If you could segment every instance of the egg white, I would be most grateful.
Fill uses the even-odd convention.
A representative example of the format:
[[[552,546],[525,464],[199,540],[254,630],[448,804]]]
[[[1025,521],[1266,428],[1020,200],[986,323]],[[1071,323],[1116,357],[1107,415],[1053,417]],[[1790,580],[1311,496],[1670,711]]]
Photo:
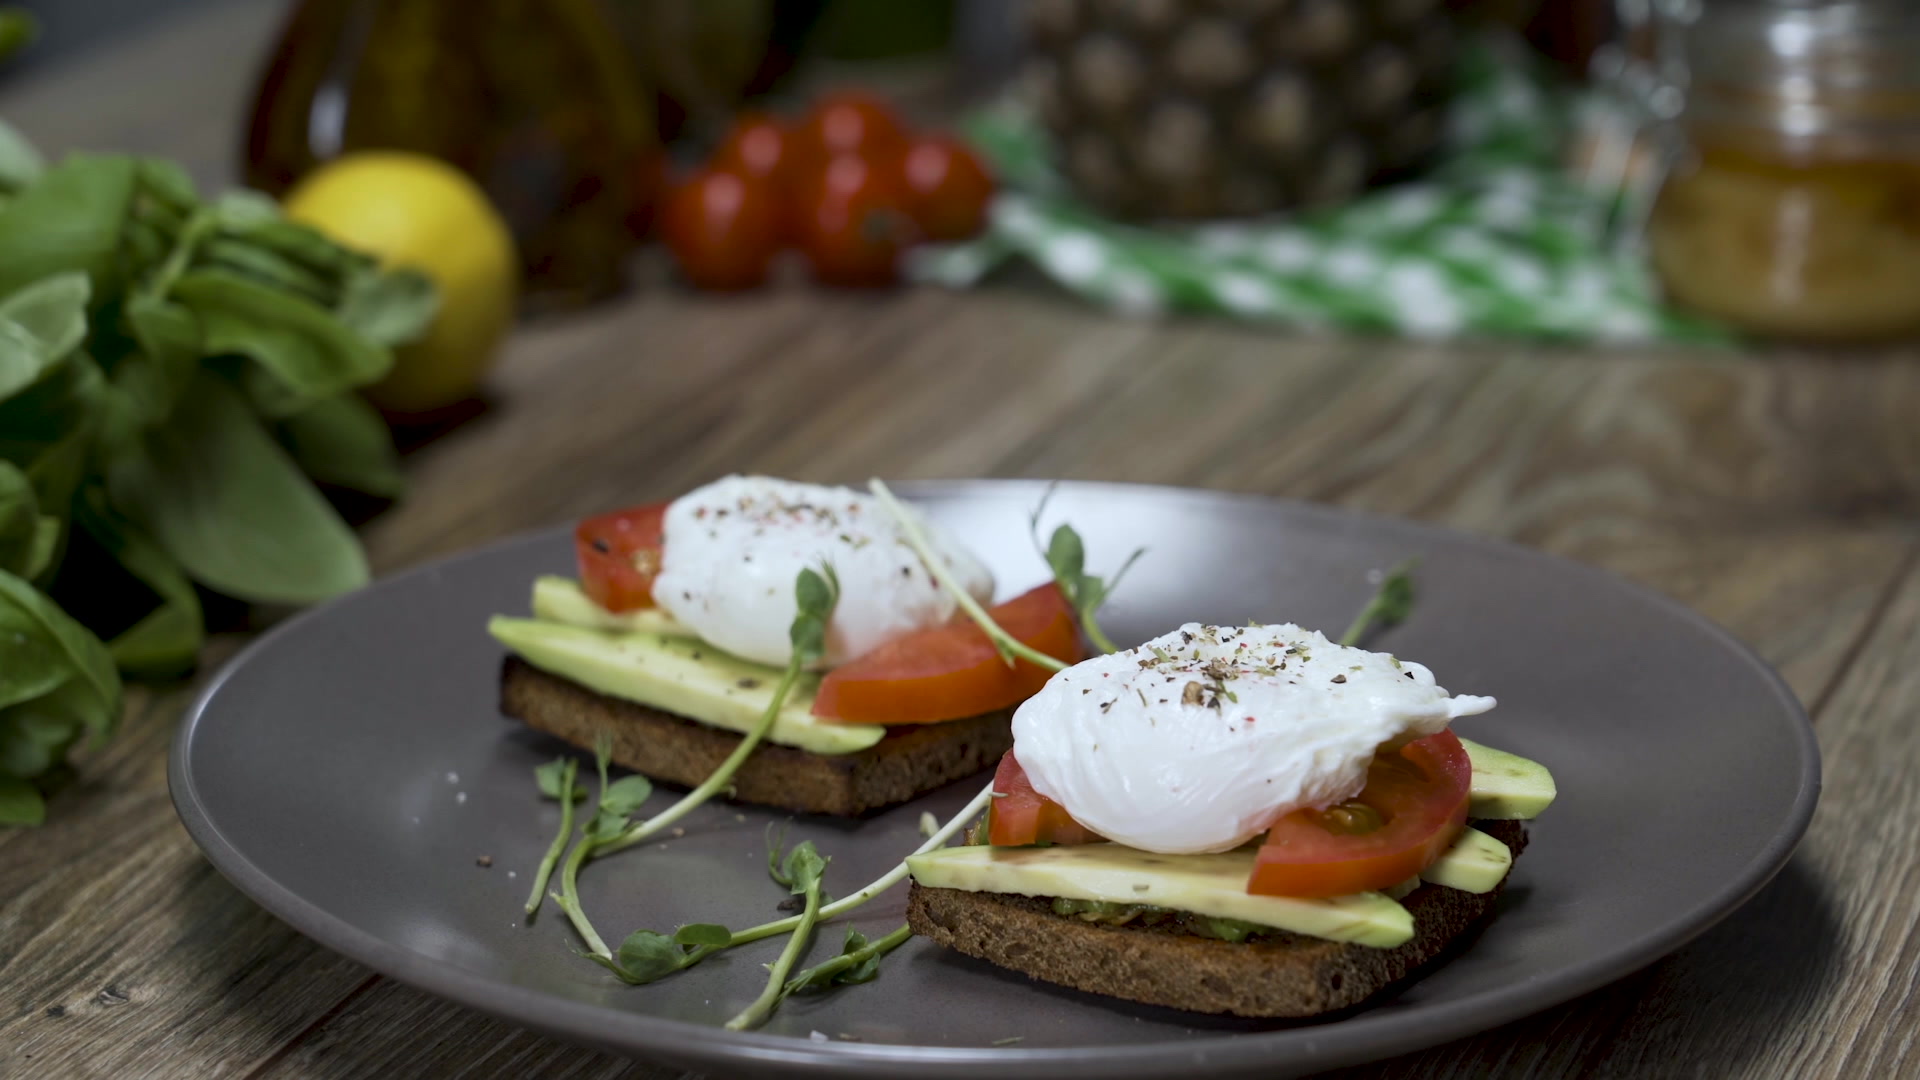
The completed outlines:
[[[797,610],[793,586],[800,570],[832,565],[842,591],[829,623],[825,666],[835,666],[906,634],[946,623],[958,608],[911,549],[897,523],[871,495],[844,488],[800,483],[761,476],[730,476],[697,489],[672,502],[665,516],[662,567],[653,588],[656,603],[716,647],[749,660],[782,667],[792,656],[788,630]],[[920,519],[930,545],[968,594],[983,603],[991,601],[995,581],[980,561],[941,528]]]
[[[1095,657],[1054,675],[1041,691],[1018,709],[1013,720],[1014,752],[1035,790],[1062,805],[1078,822],[1116,842],[1159,854],[1227,851],[1259,835],[1285,814],[1304,807],[1324,807],[1353,796],[1363,787],[1368,762],[1383,742],[1439,732],[1454,718],[1492,709],[1494,698],[1448,695],[1427,668],[1383,654],[1339,645],[1292,624],[1224,628],[1189,624],[1131,650]]]

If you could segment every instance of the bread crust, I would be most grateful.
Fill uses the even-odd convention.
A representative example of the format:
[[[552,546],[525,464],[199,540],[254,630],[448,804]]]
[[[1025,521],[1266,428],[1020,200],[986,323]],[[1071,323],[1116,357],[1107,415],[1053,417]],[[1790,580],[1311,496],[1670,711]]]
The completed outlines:
[[[800,812],[852,817],[902,802],[993,767],[1012,745],[1010,709],[943,723],[895,727],[874,746],[849,755],[824,755],[770,743],[762,743],[735,772],[730,799]],[[590,748],[602,732],[611,738],[611,761],[655,779],[691,787],[707,779],[741,741],[742,737],[674,714],[604,695],[509,655],[501,668],[501,712],[578,747]]]
[[[1399,983],[1491,916],[1506,882],[1486,894],[1473,894],[1426,883],[1401,900],[1414,917],[1415,937],[1396,948],[1382,949],[1297,935],[1234,943],[1194,935],[1170,926],[1110,926],[1054,913],[1047,898],[912,886],[907,914],[914,933],[960,952],[1045,981],[1126,1000],[1199,1012],[1261,1018],[1305,1018],[1357,1005]],[[1473,826],[1505,842],[1517,858],[1527,841],[1521,822],[1484,821]]]

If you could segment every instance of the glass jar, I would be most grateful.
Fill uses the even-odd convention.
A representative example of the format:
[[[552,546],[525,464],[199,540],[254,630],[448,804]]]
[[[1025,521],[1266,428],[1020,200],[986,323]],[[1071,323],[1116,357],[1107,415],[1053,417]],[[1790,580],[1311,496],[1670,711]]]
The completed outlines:
[[[1771,336],[1815,340],[1884,340],[1920,335],[1920,5],[1897,2],[1801,3],[1708,1],[1682,26],[1676,19],[1659,28],[1682,76],[1685,105],[1678,120],[1685,143],[1654,205],[1647,236],[1652,261],[1670,299],[1743,328]]]
[[[596,0],[302,0],[294,6],[256,87],[245,142],[245,174],[249,185],[278,196],[318,164],[357,149],[402,149],[436,156],[468,172],[486,192],[513,230],[531,308],[572,306],[611,295],[621,287],[623,263],[660,181],[664,158],[654,131],[651,105]]]

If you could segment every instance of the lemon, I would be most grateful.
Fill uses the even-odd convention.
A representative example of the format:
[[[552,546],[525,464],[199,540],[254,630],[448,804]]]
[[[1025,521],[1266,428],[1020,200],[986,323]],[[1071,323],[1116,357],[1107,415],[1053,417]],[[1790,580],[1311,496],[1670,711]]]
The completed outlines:
[[[393,371],[365,392],[376,405],[395,413],[423,413],[471,397],[491,365],[500,342],[512,322],[518,281],[517,263],[510,231],[477,185],[464,174],[437,159],[407,152],[366,151],[347,154],[317,169],[298,184],[284,202],[288,217],[312,226],[342,244],[373,255],[385,265],[415,269],[433,280],[441,297],[438,312],[422,339],[396,349]]]

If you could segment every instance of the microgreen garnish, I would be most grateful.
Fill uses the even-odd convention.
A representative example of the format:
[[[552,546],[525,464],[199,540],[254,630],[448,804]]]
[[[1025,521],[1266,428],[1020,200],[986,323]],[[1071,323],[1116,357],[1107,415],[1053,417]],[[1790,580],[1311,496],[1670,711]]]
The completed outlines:
[[[824,656],[827,625],[839,595],[839,580],[830,565],[819,572],[804,568],[795,579],[796,615],[790,628],[792,654],[764,714],[715,772],[666,810],[640,823],[628,820],[651,792],[651,784],[642,776],[629,776],[609,785],[606,774],[611,747],[604,735],[596,744],[596,764],[601,790],[595,811],[560,867],[560,892],[552,895],[588,948],[590,957],[629,982],[645,982],[685,966],[700,958],[653,931],[638,931],[624,942],[618,955],[608,948],[589,920],[579,902],[577,876],[587,860],[633,846],[662,831],[729,786],[732,776],[767,734],[803,671]],[[673,946],[671,966],[664,966],[669,953],[659,942]],[[630,967],[624,958],[630,953],[642,967]]]
[[[531,891],[523,911],[530,916],[537,910],[551,875],[563,853],[572,831],[574,802],[585,794],[575,787],[578,761],[570,758],[557,760],[536,768],[536,780],[542,793],[561,802],[561,819],[558,831],[536,870]]]
[[[785,990],[787,995],[829,989],[835,986],[865,983],[877,977],[881,958],[912,936],[910,925],[903,925],[883,937],[870,941],[855,928],[849,928],[840,956],[808,969],[788,980]]]
[[[1068,525],[1062,524],[1056,527],[1041,553],[1051,569],[1055,580],[1094,646],[1106,653],[1118,652],[1118,648],[1097,624],[1096,613],[1130,568],[1145,552],[1144,548],[1135,549],[1123,563],[1110,582],[1085,572],[1085,547],[1080,535]],[[1050,485],[1030,516],[1030,531],[1036,547],[1040,548],[1039,537],[1040,521],[1057,485]]]
[[[731,943],[732,934],[726,927],[716,924],[687,924],[680,927],[674,934],[674,942],[684,945],[724,947]]]
[[[587,834],[597,838],[613,837],[627,826],[632,815],[652,793],[652,784],[645,776],[631,775],[622,778],[605,787],[598,803],[594,817],[587,824]]]
[[[783,850],[786,825],[769,823],[766,832],[767,866],[770,878],[777,884],[784,888],[790,888],[793,883],[782,867],[781,855]]]
[[[764,714],[723,763],[708,778],[672,806],[644,822],[635,823],[598,843],[596,854],[610,854],[642,842],[671,825],[730,785],[732,777],[765,737],[802,674],[825,656],[827,627],[840,593],[839,580],[830,564],[818,572],[805,568],[798,574],[795,586],[797,611],[790,628],[791,655]]]
[[[1339,640],[1339,645],[1356,646],[1373,627],[1386,628],[1404,621],[1410,614],[1416,598],[1412,574],[1415,564],[1415,560],[1409,560],[1398,565],[1383,578],[1372,597]]]
[[[1016,639],[997,624],[986,610],[954,581],[946,564],[932,550],[915,516],[900,503],[883,481],[876,478],[869,480],[869,489],[887,512],[894,517],[908,545],[921,560],[935,580],[953,597],[960,608],[988,637],[1008,665],[1012,666],[1016,658],[1024,659],[1051,671],[1062,671],[1069,665]]]
[[[689,924],[680,928],[670,937],[648,930],[638,930],[629,935],[613,955],[586,954],[590,958],[630,985],[643,985],[690,966],[723,947],[730,935],[726,928],[713,924]]]
[[[687,950],[669,938],[654,932],[642,930],[629,935],[621,944],[617,952],[611,955],[592,953],[587,956],[629,984],[644,985],[687,965]]]
[[[577,770],[577,761],[569,758],[558,758],[553,761],[545,763],[535,768],[536,783],[541,794],[550,799],[560,799],[564,781]],[[585,798],[587,793],[584,789],[577,786],[567,785],[572,787],[571,800],[576,802]]]
[[[591,923],[579,901],[577,877],[581,867],[592,854],[599,837],[609,785],[607,775],[611,747],[609,738],[603,732],[595,741],[595,761],[600,797],[596,803],[594,816],[579,829],[579,837],[560,866],[560,892],[550,894],[588,947],[590,955],[605,966],[614,956]]]
[[[819,854],[810,840],[796,846],[785,860],[782,875],[791,882],[790,892],[804,897],[805,903],[799,922],[780,956],[770,968],[767,986],[753,1003],[725,1024],[726,1029],[736,1031],[745,1030],[763,1023],[786,994],[789,974],[810,940],[813,926],[820,916],[822,896],[822,879],[828,860]]]
[[[795,915],[731,933],[724,944],[712,944],[719,936],[704,933],[711,924],[694,924],[680,929],[672,940],[686,947],[676,955],[673,966],[660,970],[643,980],[629,977],[635,972],[615,972],[628,982],[648,981],[695,964],[715,953],[789,932],[801,925],[802,915]],[[823,921],[854,910],[893,887],[908,876],[908,869],[904,860],[887,873],[851,895],[822,906],[817,917]],[[985,812],[995,794],[989,785],[911,854],[918,855],[945,846],[952,837]],[[636,935],[645,935],[668,940],[654,931],[637,931]],[[703,932],[699,940],[691,939],[690,930]]]

